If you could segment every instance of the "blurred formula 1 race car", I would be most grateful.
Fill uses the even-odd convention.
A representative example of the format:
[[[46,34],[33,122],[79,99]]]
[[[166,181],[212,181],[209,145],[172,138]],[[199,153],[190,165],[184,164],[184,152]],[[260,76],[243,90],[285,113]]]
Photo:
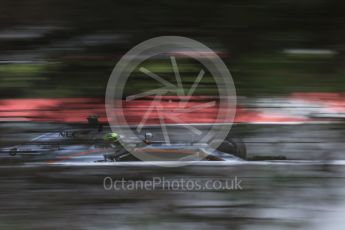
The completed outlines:
[[[239,139],[228,136],[223,140],[213,140],[208,143],[198,143],[190,141],[183,141],[173,142],[169,145],[157,138],[156,140],[151,132],[146,132],[140,140],[133,141],[129,138],[120,136],[110,131],[99,122],[97,116],[88,116],[88,125],[79,125],[58,130],[42,135],[41,138],[34,138],[34,140],[26,143],[2,149],[2,153],[6,153],[10,156],[19,158],[25,161],[57,160],[57,158],[72,159],[74,154],[73,150],[78,148],[78,151],[87,151],[91,149],[99,149],[97,158],[91,158],[95,161],[141,161],[140,154],[149,154],[166,160],[175,159],[177,154],[183,158],[194,160],[191,156],[198,156],[199,159],[214,161],[221,161],[231,159],[246,159],[246,149],[244,143]],[[121,137],[121,142],[126,144],[126,148],[122,147],[118,140]],[[217,148],[213,148],[212,145],[217,145]]]

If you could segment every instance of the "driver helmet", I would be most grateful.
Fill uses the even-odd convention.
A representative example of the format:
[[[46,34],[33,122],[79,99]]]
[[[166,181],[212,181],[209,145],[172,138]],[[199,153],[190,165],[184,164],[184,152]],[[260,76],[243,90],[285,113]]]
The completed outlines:
[[[103,141],[109,142],[113,142],[111,143],[118,142],[119,140],[119,136],[118,134],[113,132],[114,133],[109,133],[105,135],[104,135],[103,139],[105,140]]]

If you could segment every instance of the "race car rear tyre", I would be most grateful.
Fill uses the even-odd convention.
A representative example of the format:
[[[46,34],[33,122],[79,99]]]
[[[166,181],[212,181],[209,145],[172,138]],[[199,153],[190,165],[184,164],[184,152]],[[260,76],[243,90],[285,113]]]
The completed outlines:
[[[241,139],[228,137],[223,141],[215,140],[210,143],[211,148],[213,146],[217,146],[216,149],[217,150],[226,153],[231,154],[242,159],[246,159],[246,149],[245,145]]]
[[[18,151],[18,149],[16,148],[12,148],[11,150],[10,148],[9,155],[12,156],[16,156]]]

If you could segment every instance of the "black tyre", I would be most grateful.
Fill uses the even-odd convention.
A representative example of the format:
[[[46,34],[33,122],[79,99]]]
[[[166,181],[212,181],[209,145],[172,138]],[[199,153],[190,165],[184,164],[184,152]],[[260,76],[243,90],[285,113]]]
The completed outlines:
[[[213,146],[217,146],[216,150],[226,153],[231,154],[242,159],[246,159],[246,149],[245,145],[242,140],[237,138],[227,137],[226,139],[222,141],[218,140],[213,140],[210,144],[211,148]]]
[[[11,150],[10,148],[9,155],[12,156],[16,156],[18,151],[18,149],[16,148],[12,148]]]

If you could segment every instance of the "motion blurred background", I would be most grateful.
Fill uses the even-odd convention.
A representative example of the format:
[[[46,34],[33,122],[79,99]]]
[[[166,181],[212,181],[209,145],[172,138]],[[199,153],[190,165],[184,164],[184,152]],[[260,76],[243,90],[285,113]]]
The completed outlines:
[[[286,95],[296,92],[342,92],[344,87],[344,34],[343,29],[345,21],[343,14],[344,4],[340,1],[313,1],[305,0],[273,1],[269,0],[259,1],[178,1],[110,1],[106,0],[94,1],[57,1],[53,0],[19,1],[1,0],[1,9],[0,22],[1,98],[50,98],[73,97],[103,97],[107,81],[114,65],[124,53],[137,44],[152,37],[163,35],[185,36],[201,41],[219,53],[228,66],[233,75],[239,95],[248,96]]]
[[[332,160],[345,160],[344,148],[345,124],[345,2],[338,0],[189,0],[116,1],[106,0],[91,1],[87,0],[0,0],[0,147],[5,147],[12,143],[21,143],[66,124],[85,122],[88,115],[96,114],[105,122],[104,100],[106,85],[112,70],[120,58],[135,45],[150,38],[168,35],[188,37],[200,41],[215,51],[223,60],[232,74],[238,97],[238,107],[232,134],[244,140],[249,156],[282,156],[294,160],[324,161],[325,165],[245,166],[180,169],[169,170],[125,168],[118,171],[113,168],[28,168],[14,169],[7,165],[1,167],[0,229],[29,229],[46,228],[95,229],[132,228],[146,226],[159,229],[163,227],[186,228],[255,229],[259,226],[266,229],[319,228],[342,229],[345,206],[344,187],[344,171],[342,166],[326,166]],[[102,176],[110,175],[135,179],[142,179],[165,175],[172,178],[177,176],[190,177],[224,178],[228,176],[243,176],[247,186],[245,192],[198,192],[136,191],[132,193],[105,193],[102,189]],[[181,71],[189,88],[196,74],[194,63],[182,63]],[[171,67],[159,61],[146,66],[153,72],[168,76]],[[209,96],[214,94],[210,76],[206,76],[197,95]],[[137,89],[146,90],[144,81],[127,90],[128,95]],[[201,122],[198,117],[189,117],[189,122]]]

